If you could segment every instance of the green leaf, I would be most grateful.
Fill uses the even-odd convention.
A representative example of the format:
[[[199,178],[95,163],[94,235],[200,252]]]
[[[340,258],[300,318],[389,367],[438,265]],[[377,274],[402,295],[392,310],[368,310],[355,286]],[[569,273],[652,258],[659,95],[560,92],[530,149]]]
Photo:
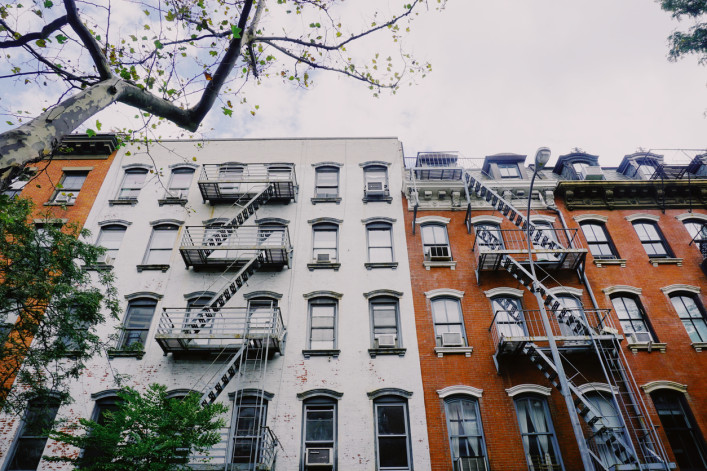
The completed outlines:
[[[92,129],[90,129],[90,128],[86,130],[86,134],[90,137],[94,137],[96,136],[96,132]]]
[[[14,126],[14,123],[8,120],[9,121],[6,121],[7,124],[11,126]]]
[[[35,43],[38,47],[43,48],[47,47],[46,46],[46,42],[44,39],[40,39],[36,41],[35,42]]]
[[[240,32],[241,34],[242,30],[242,29],[236,26],[237,25],[232,25],[231,27],[231,31],[234,38],[241,38]]]
[[[98,120],[96,120],[96,127],[98,131],[100,131],[102,127],[102,123]]]
[[[227,116],[232,117],[232,110],[226,107],[222,107],[223,114]]]
[[[67,37],[61,34],[59,34],[55,36],[56,39],[59,44],[64,44],[68,39]]]
[[[44,3],[44,7],[47,8],[51,8],[53,6],[53,2],[50,0],[45,0]]]
[[[162,43],[158,40],[156,40],[155,39],[154,44],[157,49],[162,49],[164,47]]]

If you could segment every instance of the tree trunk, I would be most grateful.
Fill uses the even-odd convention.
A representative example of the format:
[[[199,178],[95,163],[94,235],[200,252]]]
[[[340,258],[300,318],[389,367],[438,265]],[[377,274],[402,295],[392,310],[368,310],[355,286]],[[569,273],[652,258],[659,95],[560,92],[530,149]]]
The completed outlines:
[[[14,129],[0,134],[0,176],[12,167],[22,168],[25,164],[47,156],[56,148],[63,136],[71,133],[80,125],[99,112],[115,102],[122,87],[122,80],[116,78],[101,82],[82,91],[51,108],[33,120]]]

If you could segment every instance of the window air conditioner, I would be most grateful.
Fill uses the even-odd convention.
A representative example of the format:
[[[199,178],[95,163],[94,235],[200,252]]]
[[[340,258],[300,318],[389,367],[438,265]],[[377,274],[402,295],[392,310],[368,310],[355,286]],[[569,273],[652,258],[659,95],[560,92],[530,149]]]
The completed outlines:
[[[455,462],[454,471],[487,471],[486,461],[484,457],[459,457]]]
[[[441,334],[441,340],[442,346],[446,347],[459,346],[464,346],[464,342],[462,334],[458,332],[447,332]]]
[[[653,340],[650,332],[634,332],[627,335],[627,340],[630,345],[650,345]]]
[[[589,166],[584,168],[583,175],[583,180],[604,180],[605,178],[603,171],[600,166]]]
[[[66,203],[70,202],[71,198],[68,194],[61,192],[55,196],[54,201],[56,203]]]
[[[396,345],[396,334],[382,334],[377,336],[378,348],[394,348]]]
[[[108,254],[104,254],[100,256],[99,256],[97,260],[97,264],[102,265],[112,265],[113,263],[113,258]]]
[[[385,194],[385,188],[383,182],[368,182],[367,185],[366,189],[366,193],[369,195],[380,195]]]
[[[311,468],[329,466],[333,466],[333,448],[307,448],[306,451],[305,461],[305,465],[307,468]]]
[[[446,261],[451,260],[450,250],[448,246],[434,246],[430,248],[429,257],[430,261]]]
[[[170,190],[166,193],[165,198],[166,199],[187,199],[187,196],[188,190],[184,189],[180,189],[178,190]]]
[[[321,254],[317,254],[317,260],[316,258],[317,263],[330,263],[330,254],[326,253],[319,253]]]

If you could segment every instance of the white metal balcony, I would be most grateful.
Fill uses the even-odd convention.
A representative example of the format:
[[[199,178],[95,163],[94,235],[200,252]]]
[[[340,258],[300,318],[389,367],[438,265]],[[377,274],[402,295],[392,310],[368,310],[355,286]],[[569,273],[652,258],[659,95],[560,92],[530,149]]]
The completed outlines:
[[[222,164],[203,164],[198,183],[203,200],[212,203],[230,203],[238,201],[247,201],[269,185],[273,186],[273,193],[268,201],[275,202],[286,202],[295,199],[297,186],[294,167],[292,164],[255,164],[226,163]]]

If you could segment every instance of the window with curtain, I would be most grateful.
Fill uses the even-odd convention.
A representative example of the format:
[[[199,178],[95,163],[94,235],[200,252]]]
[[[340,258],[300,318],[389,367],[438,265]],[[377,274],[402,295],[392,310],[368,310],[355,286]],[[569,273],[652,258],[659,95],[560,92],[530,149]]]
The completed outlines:
[[[169,224],[163,224],[154,227],[151,235],[143,262],[144,265],[168,265],[170,260],[172,250],[176,241],[177,235],[179,228],[177,225]]]
[[[558,445],[546,400],[538,396],[517,397],[514,401],[525,453],[529,471],[538,470],[558,471],[564,469],[561,458]]]
[[[117,200],[136,200],[142,187],[143,186],[148,172],[147,169],[139,168],[135,169],[130,169],[126,170],[117,196]]]
[[[663,258],[672,257],[672,253],[664,237],[657,224],[652,221],[639,221],[633,223],[634,228],[647,254],[651,258]]]
[[[447,426],[451,449],[453,467],[454,471],[481,470],[486,470],[486,452],[480,415],[477,399],[469,397],[453,397],[445,400],[445,411]]]
[[[126,315],[123,324],[123,333],[117,349],[125,349],[134,345],[139,344],[145,345],[156,307],[157,301],[150,298],[140,298],[129,301]]]
[[[705,311],[700,301],[692,294],[678,293],[671,295],[670,299],[680,318],[692,342],[707,342],[707,324]]]
[[[334,399],[327,397],[315,397],[305,401],[304,406],[303,440],[302,467],[307,456],[315,457],[319,454],[324,461],[329,455],[332,459],[333,465],[325,469],[333,471],[337,469],[336,460],[337,432],[337,404]]]
[[[460,333],[464,341],[464,345],[467,345],[460,300],[452,297],[438,297],[431,300],[431,306],[437,345],[441,347],[441,338],[443,333],[456,332]]]
[[[507,296],[500,296],[492,298],[492,307],[494,315],[494,321],[500,338],[502,336],[506,338],[513,337],[522,337],[528,335],[521,303],[521,299]]]
[[[101,227],[96,245],[106,248],[106,254],[113,259],[116,258],[120,248],[121,243],[126,231],[126,227],[118,224],[109,224]]]
[[[403,398],[395,396],[386,396],[374,400],[376,440],[376,447],[377,469],[381,471],[390,470],[403,471],[411,469],[410,441],[408,420],[407,401]]]
[[[21,427],[21,430],[8,457],[8,465],[5,471],[16,471],[37,470],[48,438],[48,431],[53,426],[59,406],[59,400],[35,400],[29,402]]]
[[[653,340],[656,340],[650,328],[643,308],[638,299],[632,296],[622,295],[611,297],[612,304],[625,334],[629,334],[639,332],[650,332]]]
[[[677,391],[661,389],[650,394],[662,426],[679,467],[681,471],[695,471],[707,469],[707,445],[692,414],[683,394]]]
[[[622,464],[621,459],[607,443],[610,438],[612,433],[620,438],[626,444],[630,443],[630,438],[625,435],[621,419],[612,399],[608,393],[596,391],[585,393],[584,396],[601,416],[602,425],[608,429],[599,432],[599,439],[596,440],[598,455],[606,468],[611,468],[612,466]]]
[[[590,252],[595,259],[618,259],[618,254],[607,232],[605,225],[595,222],[584,222],[580,226],[587,242]]]
[[[481,249],[496,250],[503,250],[504,248],[502,233],[498,224],[492,223],[479,223],[474,225],[476,236],[476,243]]]

